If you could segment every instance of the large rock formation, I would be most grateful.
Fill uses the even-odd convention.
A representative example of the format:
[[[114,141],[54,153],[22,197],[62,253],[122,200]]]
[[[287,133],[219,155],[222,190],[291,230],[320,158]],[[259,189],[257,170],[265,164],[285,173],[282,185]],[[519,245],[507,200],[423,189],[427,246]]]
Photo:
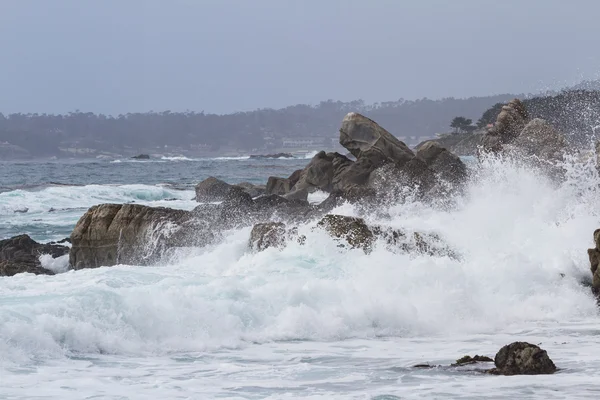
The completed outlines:
[[[196,201],[201,202],[211,202],[222,201],[224,197],[230,189],[232,185],[225,182],[214,177],[209,177],[204,180],[196,185],[195,189],[196,195]]]
[[[523,155],[527,157],[534,156],[547,161],[554,161],[561,160],[564,153],[567,147],[567,143],[563,134],[559,132],[545,120],[539,118],[535,118],[529,122],[511,144],[517,150]]]
[[[325,208],[329,208],[333,203],[337,204],[345,197],[356,199],[355,195],[343,196],[344,193],[359,193],[358,188],[369,188],[379,192],[387,197],[401,191],[406,186],[417,187],[421,194],[430,193],[446,194],[441,191],[431,192],[438,179],[454,185],[465,180],[466,168],[460,159],[439,145],[430,144],[421,150],[421,157],[417,156],[402,142],[372,120],[357,113],[349,113],[342,122],[340,130],[340,143],[356,158],[355,162],[342,154],[320,152],[314,156],[307,166],[297,174],[297,182],[290,178],[269,178],[266,193],[282,194],[289,199],[306,199],[309,193],[318,190],[336,194],[327,203]],[[369,201],[376,197],[369,194]]]
[[[20,235],[18,236],[0,241],[0,276],[11,276],[20,273],[28,273],[53,275],[53,272],[42,267],[39,257],[44,254],[48,254],[55,258],[65,255],[69,252],[69,248],[65,246],[37,243],[27,235]]]
[[[557,371],[556,366],[549,357],[546,351],[535,345],[524,342],[515,342],[501,348],[496,355],[494,360],[496,368],[489,371],[489,373],[500,375],[525,375],[552,374]]]

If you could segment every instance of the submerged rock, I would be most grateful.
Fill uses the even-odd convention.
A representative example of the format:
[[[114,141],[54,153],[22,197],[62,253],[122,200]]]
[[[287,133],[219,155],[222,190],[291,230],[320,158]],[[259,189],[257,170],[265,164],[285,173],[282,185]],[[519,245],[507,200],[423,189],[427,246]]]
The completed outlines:
[[[294,158],[293,154],[287,153],[276,153],[276,154],[256,155],[250,155],[249,159],[270,159],[289,158]]]
[[[148,160],[150,159],[150,155],[146,154],[141,154],[131,157],[132,159],[143,160]]]
[[[525,342],[515,342],[501,348],[496,355],[494,360],[496,367],[488,372],[492,374],[501,375],[525,375],[552,374],[557,371],[556,366],[549,357],[546,351],[535,345]]]
[[[68,254],[69,248],[65,246],[46,244],[40,244],[27,235],[21,235],[0,241],[0,276],[12,276],[19,273],[28,273],[53,275],[53,272],[42,267],[39,257],[44,254],[48,254],[55,258]]]
[[[456,361],[456,362],[450,366],[459,366],[473,364],[480,362],[493,362],[495,361],[491,358],[486,356],[482,356],[476,355],[473,357],[467,355],[457,360]]]

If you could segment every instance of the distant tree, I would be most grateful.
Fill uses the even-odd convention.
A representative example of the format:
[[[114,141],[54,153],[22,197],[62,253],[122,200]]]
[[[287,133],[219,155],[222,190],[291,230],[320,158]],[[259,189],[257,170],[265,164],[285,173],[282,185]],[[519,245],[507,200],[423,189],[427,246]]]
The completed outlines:
[[[459,134],[457,133],[463,132],[468,130],[472,123],[472,120],[464,117],[455,117],[452,121],[450,125],[451,128],[454,128],[454,133]]]

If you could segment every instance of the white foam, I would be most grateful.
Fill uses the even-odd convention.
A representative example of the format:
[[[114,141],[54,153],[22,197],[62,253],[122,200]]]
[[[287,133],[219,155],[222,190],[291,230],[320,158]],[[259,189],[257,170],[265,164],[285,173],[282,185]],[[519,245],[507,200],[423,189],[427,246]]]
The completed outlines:
[[[49,254],[42,254],[39,259],[41,263],[42,267],[52,271],[55,273],[63,273],[69,271],[69,254],[60,257],[54,258]]]

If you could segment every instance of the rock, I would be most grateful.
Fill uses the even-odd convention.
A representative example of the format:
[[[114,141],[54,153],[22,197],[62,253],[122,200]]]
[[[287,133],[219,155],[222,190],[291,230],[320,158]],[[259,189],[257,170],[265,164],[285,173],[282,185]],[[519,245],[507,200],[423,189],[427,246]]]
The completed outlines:
[[[376,190],[378,194],[389,201],[395,201],[403,199],[407,196],[416,196],[420,199],[426,194],[431,192],[438,182],[434,173],[421,158],[416,157],[401,166],[394,164],[387,164],[380,167],[373,171],[369,178],[368,186]]]
[[[484,133],[480,132],[475,132],[473,133],[448,134],[436,139],[423,141],[416,146],[417,152],[424,144],[432,141],[437,143],[452,153],[458,156],[476,156],[478,152],[478,147],[480,146]]]
[[[375,240],[373,233],[362,218],[328,214],[316,224],[317,226],[323,229],[333,237],[344,241],[352,248],[361,248],[367,253],[371,251]]]
[[[265,195],[284,195],[291,191],[292,185],[289,179],[271,176],[268,179],[266,186]]]
[[[477,355],[473,357],[467,355],[459,359],[453,364],[450,365],[453,366],[461,366],[463,365],[474,364],[478,362],[494,362],[494,360],[489,357],[485,356],[481,356]]]
[[[275,153],[277,154],[257,155],[250,155],[249,159],[270,159],[289,158],[294,158],[293,154],[287,153]]]
[[[345,203],[356,204],[366,206],[376,205],[377,201],[377,194],[376,190],[370,187],[355,185],[350,185],[343,189],[337,189],[331,192],[329,196],[322,202],[318,206],[319,209],[325,212],[329,212],[335,208],[340,206]]]
[[[334,182],[339,182],[341,173],[353,163],[344,156],[338,153],[326,153],[322,151],[314,156],[306,167],[301,172],[298,180],[293,187],[293,191],[297,191],[304,190],[308,192],[312,192],[319,190],[327,192],[331,192],[334,187]]]
[[[26,207],[23,208],[14,210],[14,213],[26,213],[30,210]]]
[[[269,223],[260,223],[253,226],[250,237],[249,248],[256,251],[263,251],[271,247],[281,248],[285,246],[286,234],[285,224],[280,222],[271,222]]]
[[[595,247],[588,250],[588,254],[590,262],[592,275],[592,292],[598,296],[600,295],[600,270],[598,266],[600,262],[600,229],[596,229],[593,234],[594,244],[595,242]]]
[[[501,375],[525,375],[552,374],[558,370],[549,357],[546,351],[535,345],[524,342],[515,342],[501,348],[496,355],[494,360],[496,367],[488,372],[492,374]]]
[[[494,125],[482,138],[482,147],[485,152],[490,152],[494,153],[502,150],[504,144],[512,142],[521,132],[528,122],[528,114],[525,105],[518,99],[513,99],[506,105],[502,109],[498,116]]]
[[[132,159],[143,160],[149,160],[150,158],[151,157],[147,154],[141,154],[131,157]]]
[[[151,207],[134,204],[102,204],[90,208],[79,220],[70,237],[72,244],[69,260],[73,269],[92,268],[120,264],[147,265],[158,259],[167,248],[205,244],[213,237],[208,226],[204,230],[191,218],[194,212],[158,207]]]
[[[21,235],[0,241],[0,276],[11,276],[20,273],[27,272],[37,274],[42,274],[53,275],[53,272],[42,267],[39,258],[42,254],[48,254],[55,258],[62,256],[69,253],[69,248],[64,246],[37,243],[27,235]]]
[[[248,182],[242,182],[235,185],[233,185],[241,188],[245,191],[253,198],[260,196],[265,194],[266,190],[266,186],[264,185],[255,185]]]
[[[559,132],[545,120],[539,118],[535,118],[529,122],[511,144],[515,148],[523,155],[527,157],[531,156],[535,156],[547,161],[557,161],[562,160],[565,151],[567,147],[567,143],[564,135]]]
[[[232,186],[225,182],[214,177],[209,177],[196,185],[195,189],[196,195],[196,201],[201,202],[213,202],[222,201]]]
[[[416,156],[424,161],[428,168],[430,169],[442,179],[455,185],[464,183],[467,177],[467,168],[460,158],[446,149],[436,142],[430,141],[422,145],[417,152]]]
[[[346,115],[342,122],[340,130],[340,144],[344,147],[359,160],[362,158],[369,158],[376,167],[381,165],[387,162],[391,162],[402,165],[410,160],[414,157],[414,153],[402,142],[372,120],[360,114],[352,112]]]

